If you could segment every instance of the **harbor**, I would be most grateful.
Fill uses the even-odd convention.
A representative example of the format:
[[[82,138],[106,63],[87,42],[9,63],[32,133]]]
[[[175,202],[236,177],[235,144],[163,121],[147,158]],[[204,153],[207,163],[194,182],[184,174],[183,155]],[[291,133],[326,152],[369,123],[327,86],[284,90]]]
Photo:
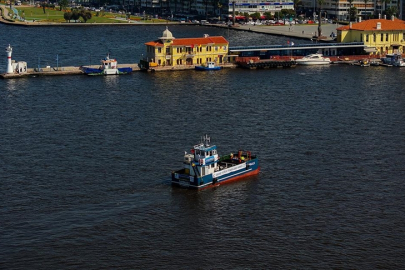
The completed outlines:
[[[405,265],[403,233],[405,199],[403,195],[405,172],[404,68],[362,67],[332,64],[278,69],[248,70],[237,68],[214,71],[133,72],[129,75],[91,77],[82,75],[0,80],[0,162],[2,197],[1,218],[2,268],[7,269],[258,269],[400,269]],[[0,73],[6,72],[6,46],[13,46],[13,59],[26,62],[30,68],[58,67],[55,58],[59,55],[59,67],[98,66],[108,51],[120,64],[135,63],[145,55],[144,43],[162,36],[165,26],[153,26],[87,27],[15,27],[0,24],[0,33],[8,33],[0,47]],[[183,155],[205,132],[210,135],[222,156],[245,148],[260,159],[260,174],[198,192],[172,187],[171,171],[183,168]],[[168,27],[176,37],[225,36],[231,46],[288,44],[286,37],[231,30],[221,28],[177,25]],[[309,41],[288,38],[298,45]]]

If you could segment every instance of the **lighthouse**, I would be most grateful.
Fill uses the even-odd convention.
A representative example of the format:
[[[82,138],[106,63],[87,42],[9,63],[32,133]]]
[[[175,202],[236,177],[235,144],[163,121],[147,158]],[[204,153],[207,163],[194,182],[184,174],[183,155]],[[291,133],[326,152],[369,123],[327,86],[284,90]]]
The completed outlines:
[[[6,48],[7,56],[7,69],[6,73],[11,74],[9,73],[13,73],[12,61],[11,59],[12,51],[12,47],[10,45]]]

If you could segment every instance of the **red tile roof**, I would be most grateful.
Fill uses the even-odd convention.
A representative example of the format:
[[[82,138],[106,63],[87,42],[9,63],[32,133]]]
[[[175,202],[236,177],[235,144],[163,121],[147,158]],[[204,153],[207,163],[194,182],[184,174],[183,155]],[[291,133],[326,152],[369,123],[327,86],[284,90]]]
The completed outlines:
[[[216,44],[227,44],[229,43],[224,37],[220,36],[207,36],[209,37],[191,38],[182,38],[174,39],[172,45],[173,46],[201,45]],[[155,47],[162,46],[163,46],[162,42],[159,40],[155,40],[157,41],[151,41],[144,44],[147,45]]]
[[[370,19],[372,20],[367,20],[357,23],[352,24],[352,28],[348,25],[337,28],[337,30],[348,30],[353,29],[351,30],[366,31],[379,31],[400,30],[405,30],[405,21],[399,19],[395,19],[394,21],[386,19]],[[377,30],[377,22],[381,22],[381,29]]]

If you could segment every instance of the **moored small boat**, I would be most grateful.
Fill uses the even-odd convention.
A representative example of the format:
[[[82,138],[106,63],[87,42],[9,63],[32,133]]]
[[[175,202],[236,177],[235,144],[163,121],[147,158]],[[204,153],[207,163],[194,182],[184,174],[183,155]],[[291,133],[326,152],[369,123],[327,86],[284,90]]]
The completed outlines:
[[[397,54],[395,53],[393,54],[387,54],[386,57],[382,58],[381,57],[381,62],[382,60],[383,64],[395,66],[400,67],[405,67],[405,60],[403,59],[401,54]]]
[[[354,61],[351,65],[359,66],[364,67],[368,67],[370,66],[370,62],[369,59],[362,59],[360,60],[359,60],[355,62]]]
[[[207,135],[202,138],[201,143],[194,145],[190,153],[185,153],[183,162],[184,168],[173,172],[172,173],[172,184],[175,185],[195,189],[199,189],[206,188],[238,180],[245,177],[258,174],[260,170],[258,158],[249,151],[240,150],[225,156],[220,157],[218,154],[216,145],[210,145],[210,139]]]
[[[118,64],[116,59],[110,59],[108,54],[104,59],[101,60],[101,66],[97,68],[85,67],[81,67],[81,70],[88,75],[116,75],[127,74],[132,72],[132,68],[128,67],[118,68]]]
[[[311,54],[299,59],[297,59],[295,60],[297,64],[302,65],[329,65],[331,62],[330,58],[325,57],[324,58],[322,54]]]
[[[220,70],[221,68],[220,66],[216,66],[214,62],[207,62],[207,64],[206,65],[196,66],[195,65],[195,70],[203,71],[210,70]]]

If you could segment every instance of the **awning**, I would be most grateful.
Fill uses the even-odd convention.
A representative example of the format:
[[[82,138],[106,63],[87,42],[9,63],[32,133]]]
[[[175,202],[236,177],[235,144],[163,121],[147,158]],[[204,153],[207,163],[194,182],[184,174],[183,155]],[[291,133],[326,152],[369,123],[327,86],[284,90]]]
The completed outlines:
[[[366,51],[364,52],[371,53],[379,51],[374,47],[367,47],[363,49]]]

